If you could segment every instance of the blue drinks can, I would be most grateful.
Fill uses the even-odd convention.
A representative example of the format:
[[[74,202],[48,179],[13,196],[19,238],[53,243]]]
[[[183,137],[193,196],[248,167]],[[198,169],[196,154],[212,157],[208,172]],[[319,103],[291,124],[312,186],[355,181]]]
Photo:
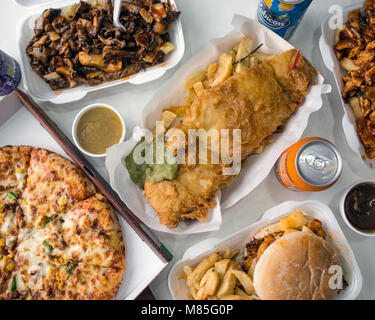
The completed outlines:
[[[260,0],[258,5],[257,14],[258,21],[285,39],[289,39],[293,34],[303,17],[312,0]]]
[[[21,78],[21,74],[20,67],[16,60],[11,57],[5,53],[0,49],[0,96],[5,96],[12,92],[19,84]]]

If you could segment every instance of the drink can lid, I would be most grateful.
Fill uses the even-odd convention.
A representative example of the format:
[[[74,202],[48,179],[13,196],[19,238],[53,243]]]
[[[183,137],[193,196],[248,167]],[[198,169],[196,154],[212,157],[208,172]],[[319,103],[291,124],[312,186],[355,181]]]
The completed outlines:
[[[299,4],[305,1],[306,0],[279,0],[279,2],[286,4]]]
[[[297,154],[296,161],[296,167],[299,174],[305,182],[313,186],[320,187],[324,187],[334,183],[340,176],[342,169],[342,159],[335,146],[329,142],[324,140],[313,140],[303,145]]]

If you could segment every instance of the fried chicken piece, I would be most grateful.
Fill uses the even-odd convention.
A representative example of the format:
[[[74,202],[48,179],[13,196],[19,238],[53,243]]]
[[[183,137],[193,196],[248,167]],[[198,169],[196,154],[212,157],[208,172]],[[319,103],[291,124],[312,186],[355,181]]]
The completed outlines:
[[[261,256],[269,246],[270,245],[275,241],[276,241],[276,238],[272,235],[267,235],[263,240],[262,244],[259,247],[257,253],[257,262]]]
[[[316,71],[308,61],[301,55],[295,68],[290,70],[296,55],[296,50],[291,50],[261,63],[252,68],[236,74],[217,86],[206,90],[194,100],[193,104],[186,111],[185,116],[179,128],[186,132],[190,129],[203,129],[207,132],[212,129],[216,129],[220,136],[222,129],[229,129],[230,134],[229,143],[230,155],[233,155],[233,140],[231,135],[234,129],[241,129],[241,159],[243,160],[256,151],[259,146],[283,125],[303,102]],[[144,189],[147,200],[158,214],[161,223],[171,228],[177,227],[180,220],[189,219],[205,220],[208,210],[216,205],[213,200],[218,191],[226,187],[234,180],[235,176],[224,175],[223,171],[225,166],[220,163],[216,165],[208,164],[191,166],[187,165],[181,165],[176,179],[157,183],[146,182]],[[218,151],[210,139],[207,144],[208,150]]]
[[[326,234],[323,228],[322,223],[320,220],[312,218],[306,226],[317,235],[323,238],[327,237],[326,236]]]

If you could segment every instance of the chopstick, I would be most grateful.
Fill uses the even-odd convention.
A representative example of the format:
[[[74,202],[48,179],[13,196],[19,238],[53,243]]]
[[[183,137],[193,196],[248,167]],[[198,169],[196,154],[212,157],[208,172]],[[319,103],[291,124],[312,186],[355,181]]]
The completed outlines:
[[[169,251],[152,233],[149,229],[126,205],[117,194],[97,171],[84,157],[79,150],[68,138],[51,119],[31,97],[19,89],[15,89],[15,92],[19,99],[28,110],[50,134],[62,148],[88,177],[98,189],[108,200],[144,242],[148,244],[155,254],[164,262],[168,263],[173,257]]]

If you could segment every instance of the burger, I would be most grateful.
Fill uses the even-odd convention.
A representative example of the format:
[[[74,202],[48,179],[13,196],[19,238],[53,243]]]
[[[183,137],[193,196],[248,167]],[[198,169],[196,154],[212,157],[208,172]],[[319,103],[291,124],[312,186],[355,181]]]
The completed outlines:
[[[325,239],[326,235],[320,221],[316,219],[308,220],[300,210],[272,225],[262,230],[246,245],[243,267],[252,278],[256,295],[263,300],[328,300],[335,299],[336,295],[347,285],[343,278],[340,260],[333,246]]]

